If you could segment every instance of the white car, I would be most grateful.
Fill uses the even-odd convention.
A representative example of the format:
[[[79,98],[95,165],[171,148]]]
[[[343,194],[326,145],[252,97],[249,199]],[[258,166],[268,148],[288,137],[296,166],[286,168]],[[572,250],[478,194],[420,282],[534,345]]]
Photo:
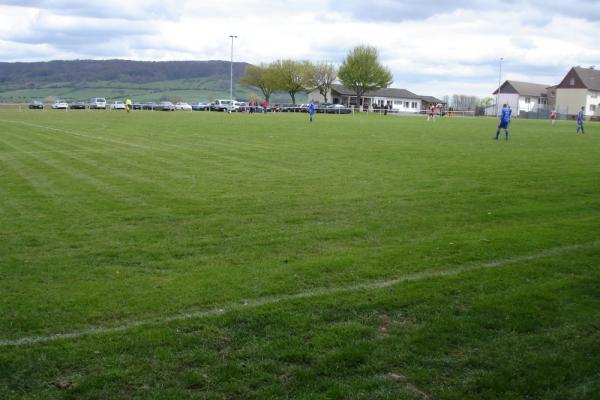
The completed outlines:
[[[111,105],[111,109],[116,110],[125,110],[125,103],[122,101],[116,101]]]
[[[192,106],[185,102],[177,102],[175,105],[175,109],[178,110],[188,111],[192,111]]]
[[[224,100],[216,99],[211,105],[210,109],[214,111],[229,112],[237,112],[239,108],[236,101],[228,100]]]
[[[62,100],[56,100],[52,105],[52,109],[65,109],[65,110],[69,108],[69,106],[67,102]]]
[[[89,107],[91,109],[106,109],[106,99],[104,98],[93,98],[90,100]]]

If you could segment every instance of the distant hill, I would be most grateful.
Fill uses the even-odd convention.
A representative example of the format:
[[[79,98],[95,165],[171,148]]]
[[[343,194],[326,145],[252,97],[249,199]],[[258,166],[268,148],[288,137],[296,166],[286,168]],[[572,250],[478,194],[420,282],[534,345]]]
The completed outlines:
[[[73,60],[67,61],[0,63],[0,103],[22,103],[36,99],[50,101],[58,98],[70,101],[88,99],[92,97],[105,97],[109,100],[130,97],[138,101],[154,101],[177,98],[186,101],[209,101],[218,98],[228,98],[230,82],[230,62],[217,60],[209,61],[166,61],[162,62],[119,60]],[[233,72],[234,90],[236,99],[246,99],[252,94],[260,94],[249,89],[239,87],[239,80],[249,64],[244,62],[233,62]],[[274,96],[273,101],[288,102],[290,97],[282,94]]]
[[[73,60],[67,61],[0,63],[0,87],[7,89],[25,88],[31,85],[60,82],[79,82],[112,81],[143,83],[149,82],[212,77],[229,78],[230,74],[230,63],[226,61],[174,61],[156,62],[121,60]],[[248,64],[241,62],[234,62],[233,69],[234,80],[238,81]]]

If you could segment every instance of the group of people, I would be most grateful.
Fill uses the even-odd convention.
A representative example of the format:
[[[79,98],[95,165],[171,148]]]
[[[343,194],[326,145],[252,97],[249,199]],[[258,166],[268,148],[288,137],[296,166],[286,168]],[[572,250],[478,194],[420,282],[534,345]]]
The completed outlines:
[[[509,138],[509,132],[508,127],[511,121],[512,110],[508,104],[504,104],[499,117],[499,123],[496,134],[494,139],[498,140],[501,130],[504,130],[506,140],[510,139]],[[578,112],[577,119],[577,134],[581,133],[584,134],[584,113],[585,107],[581,107],[580,111]],[[554,109],[550,114],[550,118],[552,122],[552,125],[554,125],[557,118],[557,113]]]
[[[248,104],[249,111],[250,113],[254,113],[256,111],[260,112],[265,113],[269,106],[269,102],[265,100],[261,103],[257,102],[259,101],[254,101],[250,100]]]

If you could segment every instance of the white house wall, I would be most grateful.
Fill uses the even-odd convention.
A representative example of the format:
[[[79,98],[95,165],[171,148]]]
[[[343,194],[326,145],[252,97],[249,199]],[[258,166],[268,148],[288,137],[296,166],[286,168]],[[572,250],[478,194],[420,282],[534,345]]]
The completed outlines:
[[[589,115],[589,105],[588,100],[592,100],[588,94],[590,92],[586,89],[568,89],[558,88],[556,91],[556,108],[558,112],[570,115],[576,115],[583,105],[586,110],[586,115]]]
[[[503,94],[505,93],[500,93],[498,97],[498,107],[497,114],[499,115],[504,104],[508,104],[513,110],[513,115],[518,115],[519,109],[519,94],[509,93]]]
[[[392,102],[392,109],[401,112],[408,112],[419,113],[421,109],[421,100],[411,99],[393,99],[392,98],[388,99]]]
[[[600,92],[590,91],[588,91],[586,102],[586,115],[593,116],[600,116]],[[591,111],[591,106],[595,106],[595,111]]]
[[[546,99],[546,97],[524,96],[519,96],[519,103],[518,112],[522,111],[529,112],[536,112],[540,109],[547,109],[548,105],[540,103],[541,100]],[[529,97],[529,103],[526,102]]]

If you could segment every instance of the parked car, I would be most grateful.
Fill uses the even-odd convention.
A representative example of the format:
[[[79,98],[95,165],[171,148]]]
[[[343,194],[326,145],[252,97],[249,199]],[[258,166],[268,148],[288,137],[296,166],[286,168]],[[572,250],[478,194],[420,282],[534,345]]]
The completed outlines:
[[[143,103],[141,107],[142,107],[142,110],[153,110],[158,107],[158,104],[155,102],[145,102],[147,103]]]
[[[91,100],[90,98],[89,107],[91,109],[106,109],[106,99],[104,98],[92,98]]]
[[[54,104],[53,102],[52,109],[65,109],[65,110],[69,108],[69,106],[67,102],[62,100],[56,100]]]
[[[113,101],[115,102],[111,105],[111,109],[116,110],[125,110],[125,103],[122,101]]]
[[[42,109],[44,108],[44,104],[42,102],[35,100],[29,104],[29,109]]]
[[[328,107],[332,105],[334,105],[330,103],[322,103],[318,104],[315,104],[315,112],[318,113],[325,113]]]
[[[326,107],[325,112],[331,114],[349,114],[353,111],[351,109],[341,104],[334,104]]]
[[[216,99],[211,105],[211,110],[213,111],[230,112],[234,112],[238,111],[239,106],[236,105],[234,101],[230,100],[224,100]]]
[[[175,111],[175,107],[172,102],[166,101],[162,101],[154,108],[155,110],[164,111]]]
[[[177,110],[188,111],[192,111],[192,106],[185,102],[177,102],[175,105],[175,109]]]
[[[134,102],[132,105],[132,109],[135,110],[141,110],[142,108],[142,104],[138,102]]]
[[[290,103],[285,103],[283,104],[276,104],[275,106],[276,110],[278,108],[280,112],[293,112],[293,107],[294,109],[295,105]]]
[[[71,108],[69,109],[85,109],[86,107],[86,103],[82,101],[74,101],[76,102],[72,102],[69,107]]]
[[[205,111],[209,110],[211,104],[199,102],[191,105],[192,110],[197,111]]]

